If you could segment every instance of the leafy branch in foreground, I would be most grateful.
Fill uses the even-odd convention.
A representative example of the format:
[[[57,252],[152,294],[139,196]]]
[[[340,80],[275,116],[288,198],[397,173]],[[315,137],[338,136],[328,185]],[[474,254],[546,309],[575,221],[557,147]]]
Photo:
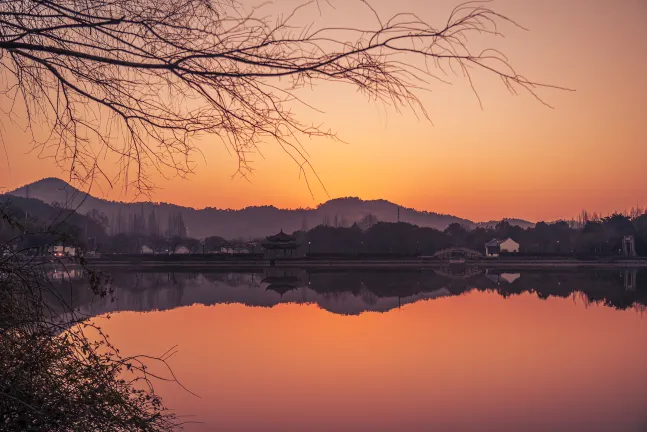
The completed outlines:
[[[151,379],[175,380],[170,367],[164,376],[149,371],[147,364],[159,362],[168,369],[167,359],[176,352],[173,348],[160,357],[135,356],[125,357],[110,343],[99,327],[75,310],[65,295],[69,283],[52,281],[47,275],[54,268],[68,272],[63,262],[40,261],[13,250],[11,254],[4,253],[0,258],[0,430],[58,431],[167,431],[180,429],[181,423],[175,415],[167,411],[153,388]],[[102,274],[86,269],[87,277],[84,282],[95,295],[103,297],[112,295],[109,280]],[[12,228],[22,229],[20,223],[12,221]],[[84,266],[82,260],[77,265]]]
[[[223,0],[6,0],[0,3],[0,48],[3,94],[27,112],[26,128],[43,122],[48,130],[46,138],[33,136],[36,147],[54,146],[58,163],[81,181],[98,172],[114,181],[99,160],[116,155],[121,162],[118,176],[141,191],[152,189],[149,170],[173,172],[180,175],[190,174],[195,135],[205,134],[221,140],[239,159],[238,173],[246,177],[252,170],[249,157],[266,140],[277,142],[299,165],[302,172],[314,172],[301,141],[305,137],[337,137],[331,130],[300,120],[293,108],[309,105],[297,95],[297,90],[322,81],[351,84],[370,99],[428,116],[415,93],[428,87],[431,80],[444,80],[441,76],[462,75],[471,83],[471,71],[480,70],[499,77],[510,92],[527,91],[539,99],[535,91],[540,85],[517,73],[502,53],[493,49],[475,51],[469,48],[468,39],[482,34],[498,35],[500,23],[516,23],[476,1],[457,6],[442,25],[436,28],[413,14],[401,13],[384,19],[364,1],[367,15],[375,17],[373,28],[303,26],[297,23],[309,12],[317,13],[318,2],[311,1],[282,16],[261,16],[259,10],[246,11],[238,2]]]

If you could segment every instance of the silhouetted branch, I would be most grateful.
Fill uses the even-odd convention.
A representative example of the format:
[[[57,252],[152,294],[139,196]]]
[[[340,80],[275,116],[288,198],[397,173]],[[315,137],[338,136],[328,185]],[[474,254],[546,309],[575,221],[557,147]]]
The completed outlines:
[[[471,51],[467,40],[475,34],[499,35],[498,24],[515,22],[475,1],[456,6],[443,26],[435,28],[413,14],[400,13],[384,19],[363,0],[377,24],[374,28],[320,27],[293,24],[306,10],[321,6],[318,2],[308,2],[282,17],[262,17],[255,8],[249,12],[232,0],[6,0],[0,4],[0,63],[5,74],[3,93],[26,108],[28,127],[45,120],[52,133],[45,138],[33,138],[38,149],[54,145],[58,162],[80,180],[92,175],[105,175],[102,158],[115,154],[121,162],[120,177],[144,193],[154,186],[147,175],[151,170],[170,171],[182,176],[192,172],[191,156],[196,150],[192,137],[203,134],[217,136],[239,160],[238,171],[245,178],[252,170],[248,154],[260,151],[258,146],[267,139],[275,141],[294,159],[304,174],[314,172],[300,140],[306,137],[338,138],[335,133],[299,119],[292,107],[308,104],[297,97],[295,90],[322,81],[352,84],[370,99],[428,117],[416,93],[441,75],[461,74],[472,84],[471,72],[476,69],[499,76],[507,89],[514,93],[523,89],[541,101],[535,90],[542,86],[517,73],[502,53],[496,50]]]

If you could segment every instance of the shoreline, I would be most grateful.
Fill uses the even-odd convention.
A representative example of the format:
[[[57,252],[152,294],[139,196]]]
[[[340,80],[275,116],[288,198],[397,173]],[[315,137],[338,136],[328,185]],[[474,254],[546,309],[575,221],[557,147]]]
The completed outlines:
[[[562,268],[647,268],[647,259],[618,260],[608,261],[598,260],[543,260],[539,259],[531,260],[468,260],[463,263],[452,263],[445,261],[427,259],[413,258],[409,259],[321,259],[314,260],[304,259],[287,259],[275,260],[273,264],[268,260],[242,260],[174,259],[153,260],[149,259],[138,260],[134,259],[112,260],[97,259],[88,260],[88,267],[101,269],[114,268],[136,268],[140,269],[175,268],[199,270],[204,269],[232,269],[294,268],[309,269],[412,269],[458,267],[499,268],[539,269]]]

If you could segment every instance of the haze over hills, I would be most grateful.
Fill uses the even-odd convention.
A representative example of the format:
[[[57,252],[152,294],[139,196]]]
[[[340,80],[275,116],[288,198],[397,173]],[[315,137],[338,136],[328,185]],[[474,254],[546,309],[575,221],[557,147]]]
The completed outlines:
[[[451,215],[440,214],[402,207],[385,200],[364,200],[357,198],[337,198],[324,203],[315,208],[303,209],[279,209],[272,206],[250,207],[238,210],[212,208],[196,209],[165,203],[140,202],[128,203],[104,200],[78,190],[64,181],[56,178],[45,178],[7,193],[11,195],[38,199],[46,203],[74,209],[84,214],[94,209],[105,214],[111,222],[122,216],[136,214],[148,217],[153,211],[162,228],[173,215],[181,214],[188,231],[188,236],[199,238],[218,236],[229,239],[242,238],[257,238],[276,233],[281,229],[286,232],[312,228],[323,223],[335,226],[350,226],[372,214],[378,221],[393,222],[398,221],[398,207],[400,221],[424,227],[429,227],[443,230],[452,223],[458,223],[470,228],[493,225],[497,222],[486,222],[478,223]],[[535,226],[530,222],[510,218],[509,223],[524,227]]]

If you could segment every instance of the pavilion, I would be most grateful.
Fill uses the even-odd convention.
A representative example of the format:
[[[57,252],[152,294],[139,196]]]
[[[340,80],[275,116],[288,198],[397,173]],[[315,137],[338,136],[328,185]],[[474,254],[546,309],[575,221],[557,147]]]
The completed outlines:
[[[297,241],[295,237],[285,233],[281,230],[278,234],[266,237],[266,241],[262,243],[262,246],[266,255],[271,258],[275,258],[281,255],[285,257],[290,256],[291,258],[298,247]]]

